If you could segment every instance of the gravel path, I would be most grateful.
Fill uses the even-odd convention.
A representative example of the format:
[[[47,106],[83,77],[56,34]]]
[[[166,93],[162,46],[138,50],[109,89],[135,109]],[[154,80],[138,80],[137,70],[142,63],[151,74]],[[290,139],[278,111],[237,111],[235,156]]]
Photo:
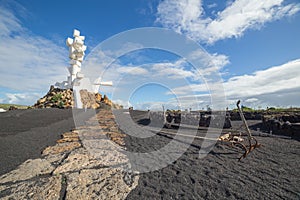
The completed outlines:
[[[48,146],[54,145],[56,140],[60,139],[61,134],[74,128],[74,123],[71,109],[56,109],[39,109],[17,110],[8,111],[4,113],[0,113],[0,175],[1,175],[14,169],[26,160],[41,157],[41,151]]]
[[[247,158],[238,163],[237,159],[240,155],[236,150],[225,145],[218,143],[208,155],[203,159],[199,159],[199,150],[203,141],[199,139],[195,140],[185,153],[176,161],[164,168],[153,172],[141,174],[138,186],[128,195],[128,199],[300,199],[300,190],[299,186],[300,180],[300,144],[298,141],[289,139],[265,137],[256,137],[263,146],[250,153]],[[172,137],[161,134],[153,137],[145,138],[139,138],[128,135],[126,139],[126,146],[128,151],[135,152],[147,152],[161,148],[172,140]],[[139,112],[133,113],[132,116],[144,116]],[[131,160],[132,163],[136,161]]]

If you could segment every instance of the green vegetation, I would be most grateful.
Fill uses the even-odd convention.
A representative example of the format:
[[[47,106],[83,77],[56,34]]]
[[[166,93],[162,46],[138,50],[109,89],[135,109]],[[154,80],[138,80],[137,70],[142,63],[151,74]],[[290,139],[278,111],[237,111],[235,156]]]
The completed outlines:
[[[255,110],[249,107],[243,106],[242,105],[242,110],[246,112],[251,112],[255,111]]]
[[[64,104],[63,99],[63,97],[61,93],[59,93],[55,95],[51,98],[51,102],[55,104],[60,108],[63,108]]]
[[[249,107],[243,106],[241,107],[244,112],[255,112],[260,110],[256,110]],[[238,112],[238,109],[236,108],[231,111],[235,112]]]
[[[51,98],[52,103],[53,102],[57,102],[61,100],[62,100],[62,94],[59,93],[55,95]]]
[[[58,108],[63,108],[64,104],[63,101],[59,101],[58,105],[60,107]]]
[[[7,110],[8,110],[10,106],[13,106],[19,109],[26,109],[29,107],[25,105],[10,104],[0,104],[0,108]]]

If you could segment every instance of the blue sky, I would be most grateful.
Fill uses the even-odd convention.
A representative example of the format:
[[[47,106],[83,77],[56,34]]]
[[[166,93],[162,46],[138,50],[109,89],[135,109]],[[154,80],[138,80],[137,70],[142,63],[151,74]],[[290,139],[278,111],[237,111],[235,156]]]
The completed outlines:
[[[140,0],[84,1],[48,1],[30,0],[24,1],[0,0],[0,103],[12,103],[32,105],[37,99],[45,94],[50,86],[58,81],[64,81],[68,74],[68,49],[65,45],[65,39],[72,36],[73,28],[79,29],[86,38],[87,54],[103,41],[121,32],[136,28],[147,27],[160,27],[169,29],[190,38],[202,46],[212,57],[217,64],[217,69],[222,76],[227,106],[232,107],[238,98],[246,105],[252,107],[281,106],[279,107],[300,106],[300,38],[300,2],[296,0],[268,0],[264,1],[256,0],[251,1],[243,0],[214,1],[210,0],[158,0],[152,1]],[[111,65],[111,69],[105,72],[107,81],[111,80],[118,84],[110,88],[101,88],[99,92],[108,94],[114,101],[128,106],[132,105],[138,108],[160,109],[162,104],[175,108],[180,104],[181,108],[201,108],[211,104],[210,97],[204,80],[195,80],[195,75],[190,65],[177,55],[164,51],[152,49],[142,49],[121,57]],[[148,84],[164,80],[163,84]],[[137,83],[141,84],[140,89],[136,90]],[[196,94],[197,100],[191,100]]]

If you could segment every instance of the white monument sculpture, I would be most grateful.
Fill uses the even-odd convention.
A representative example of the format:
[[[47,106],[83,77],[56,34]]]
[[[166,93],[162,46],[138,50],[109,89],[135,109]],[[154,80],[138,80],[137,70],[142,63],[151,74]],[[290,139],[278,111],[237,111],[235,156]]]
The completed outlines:
[[[81,72],[81,66],[85,53],[84,53],[87,47],[84,44],[85,37],[84,36],[80,36],[80,32],[79,31],[75,29],[73,33],[73,35],[74,39],[70,38],[67,38],[66,43],[66,44],[69,48],[69,53],[70,63],[70,67],[68,67],[70,74],[67,78],[67,81],[64,81],[60,83],[57,83],[54,85],[60,88],[63,89],[73,88],[74,84],[84,77],[84,76]]]
[[[75,101],[75,107],[78,108],[82,108],[82,104],[79,91],[81,90],[79,89],[86,89],[90,92],[92,92],[97,93],[101,85],[104,86],[112,86],[112,82],[111,81],[107,82],[101,82],[99,78],[92,84],[94,85],[89,85],[90,81],[85,78],[83,73],[81,73],[81,68],[82,62],[84,58],[85,52],[87,48],[88,47],[84,45],[85,36],[81,36],[79,31],[75,29],[74,28],[73,35],[73,39],[71,38],[67,38],[66,40],[66,44],[69,48],[69,51],[70,65],[68,68],[70,74],[67,78],[67,81],[64,81],[60,83],[58,82],[54,85],[59,88],[64,89],[68,89],[73,88],[73,90]]]

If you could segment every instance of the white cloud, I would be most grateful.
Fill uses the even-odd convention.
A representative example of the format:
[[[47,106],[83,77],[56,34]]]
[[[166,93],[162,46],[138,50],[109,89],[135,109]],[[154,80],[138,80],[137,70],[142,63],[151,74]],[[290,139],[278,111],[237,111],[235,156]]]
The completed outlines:
[[[67,50],[64,48],[57,45],[52,41],[42,37],[38,36],[26,29],[13,11],[3,5],[0,5],[0,72],[1,76],[0,81],[0,87],[1,87],[16,91],[22,91],[24,94],[12,94],[7,96],[9,102],[18,101],[24,97],[30,96],[28,92],[47,91],[50,85],[55,83],[57,81],[61,81],[65,80],[68,73],[67,68]]]
[[[13,13],[12,13],[8,10],[2,7],[1,6],[0,13],[0,17],[1,15],[0,22],[0,36],[7,36],[16,31],[18,31],[22,30],[22,28],[19,21]]]
[[[213,4],[208,4],[207,6],[209,9],[217,7],[217,4],[215,3],[211,3]]]
[[[254,98],[248,98],[250,99],[246,99],[245,102],[249,103],[253,103],[258,101],[260,99]]]
[[[215,20],[207,16],[202,6],[202,0],[164,0],[158,5],[157,22],[161,23],[164,27],[171,28],[177,32],[182,33],[198,41],[211,44],[219,40],[235,37],[241,37],[246,30],[260,28],[263,24],[280,19],[281,18],[291,16],[300,11],[300,4],[283,4],[284,0],[263,0],[265,1],[257,0],[237,0],[230,4],[222,11],[217,13]]]
[[[189,78],[195,80],[199,80],[204,75],[210,74],[212,72],[219,71],[223,67],[229,63],[228,57],[224,55],[213,54],[211,55],[207,54],[205,56],[195,52],[189,58],[197,60],[201,59],[202,66],[200,68],[196,68],[192,66],[183,58],[172,61],[161,62],[157,63],[150,63],[139,66],[134,66],[132,65],[126,66],[119,63],[115,63],[111,65],[107,69],[106,74],[106,78],[116,81],[120,78],[125,75],[130,75],[135,76],[140,75],[146,77],[154,77],[158,78],[159,77],[172,80]],[[96,67],[96,64],[92,65]]]
[[[193,77],[194,73],[193,75],[192,71],[185,69],[185,65],[187,65],[186,61],[182,60],[184,59],[179,59],[174,62],[156,63],[153,64],[151,68],[154,72],[152,72],[158,76],[166,77],[171,79],[188,78]]]
[[[256,0],[249,1],[245,0],[228,1],[225,9],[217,12],[214,16],[208,16],[204,8],[202,0],[164,0],[158,5],[157,18],[157,22],[161,23],[164,27],[170,28],[180,33],[185,34],[191,38],[204,43],[212,44],[217,41],[229,38],[240,37],[249,29],[258,29],[267,23],[286,17],[292,16],[300,10],[300,3],[287,3],[282,0],[268,0],[264,1]],[[279,66],[275,66],[265,70],[261,70],[253,73],[240,76],[236,76],[223,83],[229,104],[235,105],[236,99],[242,99],[245,104],[252,105],[257,105],[261,104],[266,105],[300,105],[296,97],[300,95],[300,86],[299,82],[300,78],[300,60],[295,60]],[[204,96],[208,92],[206,84],[201,83],[197,83],[184,86],[175,87],[171,90],[178,95],[181,95],[183,101],[188,102],[194,97],[194,93],[203,93]],[[204,65],[208,67],[194,72],[194,77],[201,77],[201,74],[207,74],[213,71],[217,71],[230,62],[227,56],[215,54],[210,56],[214,58],[207,61],[210,61]],[[201,57],[204,64],[206,57],[195,52],[196,57]],[[209,103],[209,99],[203,96],[202,103]],[[214,6],[208,6],[212,10]],[[209,88],[215,88],[211,84]],[[209,63],[213,60],[215,63]]]
[[[181,108],[181,106],[178,101],[174,100],[176,101],[163,102],[165,101],[153,101],[137,103],[134,105],[134,109],[141,110],[143,110],[148,109],[152,111],[156,110],[158,111],[162,111],[164,105],[165,110],[166,109],[174,109],[176,110]]]
[[[220,71],[222,68],[230,63],[228,56],[221,54],[213,53],[215,54],[209,54],[201,50],[202,51],[195,51],[191,53],[188,57],[188,59],[198,64],[199,66],[193,70],[192,70],[194,74],[194,79],[200,79],[198,78],[204,75],[208,77],[208,75],[213,74]]]
[[[150,64],[150,68],[153,74],[157,76],[165,77],[171,79],[184,79],[189,78],[195,80],[200,80],[205,75],[211,74],[213,72],[217,72],[221,69],[226,65],[230,63],[228,57],[224,55],[214,54],[207,54],[203,55],[203,53],[199,51],[192,53],[189,57],[189,59],[194,60],[198,60],[202,66],[195,67],[188,64],[188,62],[184,59],[180,59],[170,62],[165,62]]]
[[[174,103],[180,102],[179,103],[182,109],[186,109],[191,108],[194,110],[198,110],[201,109],[207,105],[211,104],[211,96],[208,94],[195,94],[191,95],[187,95],[177,96],[176,98],[172,99]]]
[[[113,99],[113,102],[119,105],[122,105],[124,109],[125,108],[128,108],[132,106],[130,102],[129,101],[125,101],[120,99]]]
[[[244,97],[254,95],[259,95],[287,90],[296,89],[300,89],[300,59],[283,64],[283,65],[271,67],[265,70],[261,70],[249,75],[238,76],[230,78],[227,82],[224,83],[224,86],[227,92],[227,95],[231,96],[235,96]]]
[[[54,84],[56,81],[60,81],[66,79],[67,71],[66,69],[67,63],[63,57],[65,51],[51,42],[39,37],[21,36],[23,37],[17,36],[18,37],[2,39],[0,43],[0,66],[1,64],[0,73],[1,73],[0,86],[18,90],[36,90],[48,88],[50,84]]]
[[[127,66],[125,67],[121,67],[117,68],[117,71],[121,73],[124,73],[134,75],[144,75],[148,73],[149,72],[145,69],[141,67]]]
[[[100,88],[100,92],[104,92],[112,95],[113,101],[121,99],[125,104],[134,90],[142,85],[149,83],[157,83],[161,84],[167,88],[177,88],[173,91],[169,91],[166,95],[179,95],[184,94],[188,91],[194,90],[196,92],[203,91],[207,91],[206,85],[202,84],[200,88],[195,82],[199,83],[199,82],[203,81],[203,76],[219,70],[225,65],[229,63],[228,57],[224,55],[203,53],[196,51],[189,55],[188,56],[188,60],[197,60],[196,64],[200,64],[197,69],[194,67],[183,58],[155,63],[146,63],[142,65],[136,66],[132,64],[126,65],[122,65],[122,60],[116,60],[105,69],[105,65],[102,63],[110,63],[104,60],[112,60],[114,59],[102,58],[113,56],[112,53],[108,56],[103,52],[96,54],[100,58],[91,59],[91,56],[87,62],[90,73],[97,77],[97,72],[105,71],[102,75],[106,80],[113,81],[114,85],[113,87],[104,87]],[[144,106],[154,108],[147,102],[138,106]],[[156,95],[154,90],[152,95]],[[187,102],[189,106],[191,102]],[[159,107],[161,107],[161,103],[159,103]],[[92,73],[93,69],[95,73]]]
[[[42,95],[43,94],[35,93],[6,93],[4,98],[0,100],[1,103],[17,104],[24,105],[33,105]]]
[[[300,59],[297,59],[278,66],[274,66],[264,70],[257,71],[252,74],[248,74],[240,76],[233,77],[223,83],[226,95],[228,100],[228,104],[234,104],[239,98],[249,105],[268,105],[275,106],[279,105],[284,106],[300,106],[299,98],[300,96]],[[205,99],[206,94],[198,96],[193,94],[197,91],[202,93],[209,92],[205,84],[193,84],[186,86],[173,88],[174,93],[182,96],[178,97],[189,101],[194,97]]]
[[[191,84],[187,85],[179,87],[172,89],[172,92],[177,95],[185,95],[190,93],[191,92],[195,93],[200,92],[208,92],[208,88],[206,84]],[[171,92],[166,93],[169,94],[171,94]]]
[[[114,99],[122,99],[122,104],[128,105],[126,99],[130,99],[130,95],[134,89],[148,82],[157,82],[162,83],[170,89],[165,95],[176,95],[176,99],[170,99],[170,107],[174,107],[180,103],[181,108],[204,108],[211,103],[211,99],[208,88],[218,91],[217,85],[211,84],[208,87],[204,82],[200,82],[196,77],[200,76],[189,67],[184,59],[177,59],[179,60],[157,63],[152,63],[139,66],[123,66],[119,63],[113,64],[105,77],[116,78],[108,80],[115,80],[120,77],[124,76],[117,88],[107,88],[110,89],[116,89],[117,96]],[[293,105],[300,106],[298,98],[300,94],[300,59],[297,59],[278,66],[272,66],[265,70],[260,70],[253,73],[233,77],[223,83],[228,106],[235,107],[236,100],[241,99],[244,105],[256,107],[260,105],[273,106],[281,105],[284,106]],[[215,63],[222,63],[214,65],[219,66],[214,68],[209,67],[200,72],[203,72],[214,69],[219,70],[224,64],[229,62],[226,56],[216,54],[212,56],[220,60]],[[144,109],[148,108],[160,109],[163,102],[143,102],[138,105],[133,105],[137,108]],[[191,57],[200,58],[196,51]],[[141,72],[139,76],[135,72],[138,68]],[[191,81],[184,82],[183,79],[190,79]],[[207,58],[202,56],[203,59]]]

